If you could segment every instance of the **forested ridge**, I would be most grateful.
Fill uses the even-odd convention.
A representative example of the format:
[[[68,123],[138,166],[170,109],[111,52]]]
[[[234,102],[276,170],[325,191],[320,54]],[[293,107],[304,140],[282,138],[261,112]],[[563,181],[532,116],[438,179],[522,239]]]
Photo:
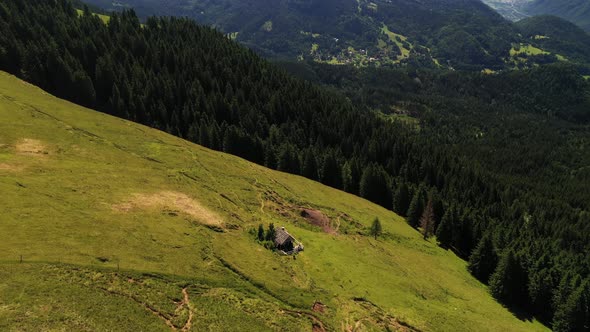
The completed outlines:
[[[269,167],[304,176],[364,197],[404,215],[413,227],[418,227],[425,210],[432,210],[437,238],[441,245],[468,260],[471,272],[482,281],[489,282],[493,296],[520,312],[536,316],[560,332],[586,330],[590,320],[590,258],[586,254],[590,246],[590,219],[587,202],[547,194],[554,186],[549,184],[544,191],[518,182],[458,153],[449,141],[441,141],[439,135],[428,135],[429,117],[423,117],[424,135],[409,126],[364,109],[365,102],[349,101],[338,93],[295,78],[212,29],[199,26],[187,19],[149,18],[143,26],[132,11],[114,14],[107,25],[87,10],[80,16],[67,0],[7,0],[0,4],[0,67],[56,95],[95,109],[155,127],[211,148],[228,152]],[[440,98],[424,104],[430,107],[455,108],[449,100]],[[584,119],[584,112],[559,113],[565,120]],[[571,83],[566,77],[564,84],[555,84],[556,94]],[[531,98],[530,103],[540,107],[544,99]],[[491,98],[501,105],[510,105],[504,100]],[[532,97],[523,91],[523,100]]]

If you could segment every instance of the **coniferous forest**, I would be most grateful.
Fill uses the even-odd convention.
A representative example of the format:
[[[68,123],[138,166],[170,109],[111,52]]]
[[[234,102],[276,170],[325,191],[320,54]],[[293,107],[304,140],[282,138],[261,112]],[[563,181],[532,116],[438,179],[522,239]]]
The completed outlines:
[[[6,0],[0,3],[0,68],[67,100],[110,114],[154,127],[210,148],[230,153],[271,168],[300,175],[366,198],[405,216],[411,226],[418,228],[426,215],[432,216],[433,224],[428,226],[441,245],[468,261],[470,273],[489,286],[494,297],[523,316],[538,318],[558,331],[583,331],[590,325],[590,198],[588,169],[575,169],[588,158],[588,83],[572,69],[551,67],[487,77],[479,74],[410,71],[366,74],[362,72],[332,72],[330,68],[311,68],[318,82],[332,86],[326,87],[299,79],[214,30],[180,18],[150,18],[142,24],[132,10],[112,15],[107,25],[87,9],[80,15],[68,0]],[[400,121],[387,115],[385,107],[397,101],[419,119],[419,123]],[[559,140],[554,128],[567,132],[568,141],[559,146],[562,152],[555,154],[547,145]],[[507,126],[498,120],[486,122],[492,115],[505,120],[514,131],[501,131]],[[489,137],[480,145],[468,139],[485,133]],[[525,122],[535,135],[516,131]],[[361,82],[366,89],[356,89],[354,83]],[[555,177],[560,168],[563,174]]]

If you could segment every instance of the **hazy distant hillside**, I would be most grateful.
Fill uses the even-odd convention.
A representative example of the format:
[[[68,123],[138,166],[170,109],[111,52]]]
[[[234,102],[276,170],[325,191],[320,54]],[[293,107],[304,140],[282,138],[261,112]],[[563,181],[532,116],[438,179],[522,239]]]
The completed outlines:
[[[553,15],[561,17],[570,21],[576,24],[585,30],[590,31],[590,0],[536,0],[526,6],[525,11],[531,15]]]
[[[570,21],[587,31],[590,31],[590,1],[586,0],[482,0],[487,4],[508,19],[515,21],[531,16],[542,15],[554,15]]]

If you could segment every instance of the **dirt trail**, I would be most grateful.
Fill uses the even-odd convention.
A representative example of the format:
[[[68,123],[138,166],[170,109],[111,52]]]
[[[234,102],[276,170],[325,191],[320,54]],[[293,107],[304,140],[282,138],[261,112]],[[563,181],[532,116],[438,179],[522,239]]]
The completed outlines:
[[[115,291],[107,288],[98,286],[97,288],[112,294],[128,298],[141,305],[147,310],[162,320],[173,331],[178,331],[187,332],[191,330],[194,315],[193,310],[186,287],[182,289],[183,299],[179,304],[173,315],[162,312],[148,303],[143,301],[136,296],[122,292]],[[188,310],[188,317],[186,323],[181,327],[176,326],[171,320],[183,309]],[[129,277],[128,282],[135,283],[136,281]]]
[[[181,331],[185,332],[190,331],[191,327],[192,327],[193,313],[192,307],[189,300],[189,296],[186,287],[182,289],[183,299],[182,304],[187,307],[188,312],[188,316],[189,314],[187,321],[183,327],[182,326]]]

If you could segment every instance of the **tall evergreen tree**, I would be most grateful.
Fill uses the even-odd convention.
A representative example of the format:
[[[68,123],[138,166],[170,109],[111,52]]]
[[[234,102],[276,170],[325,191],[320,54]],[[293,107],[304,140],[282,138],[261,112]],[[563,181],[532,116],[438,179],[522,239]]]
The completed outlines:
[[[394,197],[393,208],[396,213],[402,216],[406,216],[410,205],[410,196],[408,187],[406,182],[402,182],[398,187],[395,193]]]
[[[484,283],[487,283],[491,275],[495,270],[498,262],[498,258],[490,236],[484,235],[469,258],[468,269],[476,278]]]
[[[311,148],[307,149],[306,148],[303,164],[302,175],[307,178],[314,180],[318,180],[318,170],[316,158],[314,153],[312,149]]]
[[[455,214],[454,210],[451,206],[445,213],[440,223],[437,228],[436,234],[437,240],[440,246],[447,249],[452,247],[453,234],[454,230],[453,229]]]
[[[361,177],[360,186],[360,196],[387,208],[391,208],[391,195],[389,183],[387,175],[380,165],[372,164],[365,168]]]
[[[508,305],[515,306],[521,306],[527,302],[528,295],[526,289],[522,286],[526,284],[526,275],[519,259],[510,248],[503,256],[502,256],[497,266],[495,271],[491,276],[489,280],[490,291],[493,296],[500,301]]]
[[[590,330],[590,316],[589,312],[590,302],[590,280],[587,279],[568,297],[567,302],[558,308],[556,312],[552,327],[555,332],[565,332],[586,331]]]
[[[420,218],[424,210],[424,202],[423,198],[422,189],[420,188],[415,192],[407,212],[407,220],[410,226],[416,228],[418,227]]]
[[[377,218],[375,218],[372,223],[370,230],[370,235],[374,236],[375,241],[379,235],[380,236],[382,233],[382,226],[380,220]]]
[[[424,240],[428,239],[434,233],[434,229],[435,219],[432,200],[428,200],[425,208],[420,218],[419,225],[420,223],[421,230]]]

